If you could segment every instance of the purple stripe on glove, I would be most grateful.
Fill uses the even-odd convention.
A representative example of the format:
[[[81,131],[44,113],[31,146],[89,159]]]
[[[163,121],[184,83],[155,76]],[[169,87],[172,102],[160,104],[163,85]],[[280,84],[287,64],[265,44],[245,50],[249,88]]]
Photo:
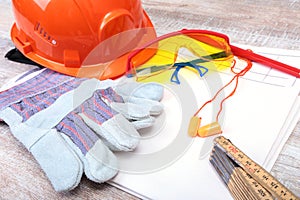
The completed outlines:
[[[99,138],[89,127],[85,124],[80,116],[74,112],[71,112],[55,127],[57,130],[69,136],[72,140],[79,148],[83,154],[84,156],[90,150]]]
[[[108,101],[111,102],[125,103],[124,102],[123,98],[119,95],[110,87],[104,90],[98,91],[100,92],[102,97]]]
[[[23,100],[12,105],[11,108],[22,116],[23,121],[25,121],[31,117],[31,116],[40,111],[48,107],[56,101],[58,97],[59,97],[63,94],[76,88],[79,86],[83,79],[74,79],[61,85],[57,87],[36,95],[36,96],[24,98]]]
[[[35,95],[46,91],[74,78],[74,77],[67,76],[53,71],[48,69],[46,69],[37,76],[34,77],[27,81],[5,91],[0,92],[0,108],[3,109],[7,107],[12,104],[17,102],[25,97],[33,96]],[[81,79],[77,78],[76,80],[81,82],[86,79]]]
[[[80,106],[78,112],[80,112],[84,114],[92,120],[99,124],[101,124],[113,117],[113,116],[117,114],[117,113],[102,100],[102,94],[107,93],[107,90],[113,90],[110,88],[108,89],[102,90],[98,90],[94,92],[93,96],[85,102]],[[113,99],[113,96],[111,96],[111,99]]]

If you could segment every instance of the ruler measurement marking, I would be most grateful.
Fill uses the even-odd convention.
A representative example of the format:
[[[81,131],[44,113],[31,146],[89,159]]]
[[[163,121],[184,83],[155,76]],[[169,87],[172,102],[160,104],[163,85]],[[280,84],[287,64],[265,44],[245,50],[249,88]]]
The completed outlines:
[[[248,173],[255,180],[263,186],[273,195],[278,198],[280,198],[290,200],[297,200],[298,198],[283,185],[264,169],[256,163],[245,154],[236,147],[228,140],[222,136],[221,136],[217,138],[216,137],[215,142],[218,147],[225,152],[228,157],[229,157]]]

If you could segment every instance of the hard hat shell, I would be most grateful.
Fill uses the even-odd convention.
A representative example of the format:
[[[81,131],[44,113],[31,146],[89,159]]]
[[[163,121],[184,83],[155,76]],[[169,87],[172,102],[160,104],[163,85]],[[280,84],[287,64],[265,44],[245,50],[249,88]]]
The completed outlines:
[[[34,0],[12,0],[12,4],[15,21],[11,30],[11,38],[16,47],[27,57],[43,66],[68,75],[86,77],[95,77],[101,79],[112,78],[116,78],[124,74],[126,70],[127,53],[143,41],[144,42],[153,39],[156,35],[151,21],[142,7],[140,0]]]

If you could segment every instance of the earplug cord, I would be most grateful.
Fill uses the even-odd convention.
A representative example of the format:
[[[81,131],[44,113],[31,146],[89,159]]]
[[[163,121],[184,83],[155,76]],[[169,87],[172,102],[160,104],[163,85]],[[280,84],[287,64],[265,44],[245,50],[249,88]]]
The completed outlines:
[[[225,85],[217,91],[213,98],[204,103],[195,113],[194,116],[197,116],[202,109],[208,104],[215,100],[221,91],[227,87],[235,80],[236,80],[235,86],[232,92],[226,97],[221,101],[220,106],[218,113],[216,117],[216,122],[218,122],[218,120],[219,116],[222,111],[223,107],[223,103],[230,97],[233,96],[236,91],[240,77],[245,75],[251,68],[252,66],[252,62],[247,59],[239,57],[239,59],[244,60],[247,64],[247,65],[244,69],[239,72],[235,72],[234,69],[236,65],[236,61],[234,58],[233,63],[233,64],[231,67],[231,72],[235,74],[235,76]]]

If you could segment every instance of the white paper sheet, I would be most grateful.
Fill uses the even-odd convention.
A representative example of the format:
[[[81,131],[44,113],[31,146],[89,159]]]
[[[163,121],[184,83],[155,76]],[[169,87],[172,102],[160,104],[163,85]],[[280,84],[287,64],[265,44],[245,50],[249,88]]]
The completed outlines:
[[[198,105],[182,105],[184,101],[174,93],[167,91],[163,102],[165,106],[165,112],[153,129],[143,132],[147,136],[142,141],[137,150],[129,155],[123,154],[117,154],[121,161],[121,171],[111,182],[111,184],[145,199],[232,199],[232,197],[208,160],[213,138],[197,138],[189,140],[187,134],[188,119],[182,119],[190,112],[209,99],[210,95],[206,85],[191,78],[187,81],[198,87],[193,87]],[[299,118],[299,101],[298,96],[300,89],[299,80],[295,78],[264,66],[255,64],[250,72],[240,81],[235,95],[225,101],[222,122],[223,135],[231,141],[252,159],[270,171],[283,146]],[[300,52],[273,49],[250,48],[254,51],[294,66],[300,65]],[[169,151],[169,157],[174,159],[168,161],[168,154],[162,155],[164,150],[173,145],[180,134],[181,141],[186,143],[186,149],[178,142],[178,149],[182,151],[180,155],[174,158],[174,151]],[[207,110],[200,114],[206,124],[213,119],[212,113],[213,105],[209,105]],[[224,72],[221,76],[224,83],[231,78]],[[160,168],[152,163],[161,163]],[[125,167],[122,167],[123,162],[127,163]],[[163,121],[163,128],[159,129]],[[157,161],[153,158],[157,154]],[[230,92],[229,87],[225,94]],[[182,85],[178,87],[186,87]]]

